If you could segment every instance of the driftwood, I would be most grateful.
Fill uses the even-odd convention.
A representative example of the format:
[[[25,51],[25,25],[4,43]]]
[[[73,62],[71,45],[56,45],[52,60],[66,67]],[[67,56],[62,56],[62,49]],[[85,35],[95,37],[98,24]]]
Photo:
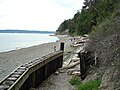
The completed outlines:
[[[68,66],[72,61],[72,59],[70,59],[66,62],[66,66]]]
[[[67,72],[68,75],[73,75],[74,72],[80,72],[80,69],[75,69],[77,68],[73,69],[75,68],[71,69],[68,69]]]
[[[67,66],[65,66],[61,68],[60,69],[60,70],[69,69],[74,67],[79,64],[80,64],[80,61],[76,61],[78,62],[74,62],[74,63]]]
[[[80,71],[76,71],[72,73],[72,75],[77,76],[77,77],[81,75]]]

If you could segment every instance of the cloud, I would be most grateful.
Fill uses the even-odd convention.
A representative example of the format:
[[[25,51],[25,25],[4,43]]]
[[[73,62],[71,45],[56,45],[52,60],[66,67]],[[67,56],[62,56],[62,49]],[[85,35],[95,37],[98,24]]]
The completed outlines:
[[[70,1],[64,0],[0,0],[0,29],[21,29],[38,30],[46,30],[55,31],[62,22],[66,19],[72,18],[77,11],[79,8],[80,10],[83,0],[81,3],[80,1],[82,0],[68,0]]]

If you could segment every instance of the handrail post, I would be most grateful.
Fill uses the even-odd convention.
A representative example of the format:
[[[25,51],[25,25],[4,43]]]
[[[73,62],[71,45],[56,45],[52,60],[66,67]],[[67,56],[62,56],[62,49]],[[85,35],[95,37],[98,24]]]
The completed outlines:
[[[60,50],[64,51],[64,42],[61,42],[60,46]]]
[[[80,68],[81,76],[81,80],[84,80],[85,78],[86,72],[85,59],[85,52],[82,52],[78,53],[78,55],[80,59]]]

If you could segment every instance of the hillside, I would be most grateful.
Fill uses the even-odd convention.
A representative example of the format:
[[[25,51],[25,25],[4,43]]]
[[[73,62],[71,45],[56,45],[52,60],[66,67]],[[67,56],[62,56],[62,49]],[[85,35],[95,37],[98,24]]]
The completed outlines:
[[[112,19],[115,15],[114,11],[115,5],[119,0],[101,0],[103,1],[99,0],[85,0],[84,2],[84,6],[83,6],[81,11],[77,11],[77,12],[72,19],[66,20],[62,22],[58,28],[58,31],[57,29],[56,34],[62,34],[77,35],[81,35],[90,33],[94,28],[96,26],[97,26],[106,19]]]
[[[95,66],[91,69],[92,73],[88,77],[86,80],[89,79],[87,80],[98,78],[101,80],[100,90],[120,90],[120,3],[119,3],[115,10],[116,10],[116,16],[112,19],[107,19],[103,21],[103,22],[96,27],[95,26],[95,31],[92,31],[90,34],[90,42],[89,40],[88,44],[85,49],[89,51],[93,51],[94,52],[97,59],[97,65]]]
[[[57,34],[68,34],[73,36],[78,35],[90,34],[89,35],[89,39],[91,39],[87,42],[87,46],[85,48],[85,50],[94,52],[95,60],[96,58],[97,63],[96,65],[91,67],[86,78],[82,83],[97,79],[101,80],[101,83],[99,87],[100,90],[120,90],[120,0],[85,0],[83,8],[81,12],[77,12],[74,16],[74,18],[69,20],[65,20],[59,27],[57,31]],[[94,89],[89,89],[92,90]]]

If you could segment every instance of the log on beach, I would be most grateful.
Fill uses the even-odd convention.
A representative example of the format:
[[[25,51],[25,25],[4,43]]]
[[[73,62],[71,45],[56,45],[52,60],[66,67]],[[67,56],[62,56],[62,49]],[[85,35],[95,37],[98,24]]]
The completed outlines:
[[[61,68],[60,69],[60,70],[73,68],[74,67],[79,64],[80,64],[80,61],[76,61],[78,62],[75,62],[67,66],[65,66]]]

